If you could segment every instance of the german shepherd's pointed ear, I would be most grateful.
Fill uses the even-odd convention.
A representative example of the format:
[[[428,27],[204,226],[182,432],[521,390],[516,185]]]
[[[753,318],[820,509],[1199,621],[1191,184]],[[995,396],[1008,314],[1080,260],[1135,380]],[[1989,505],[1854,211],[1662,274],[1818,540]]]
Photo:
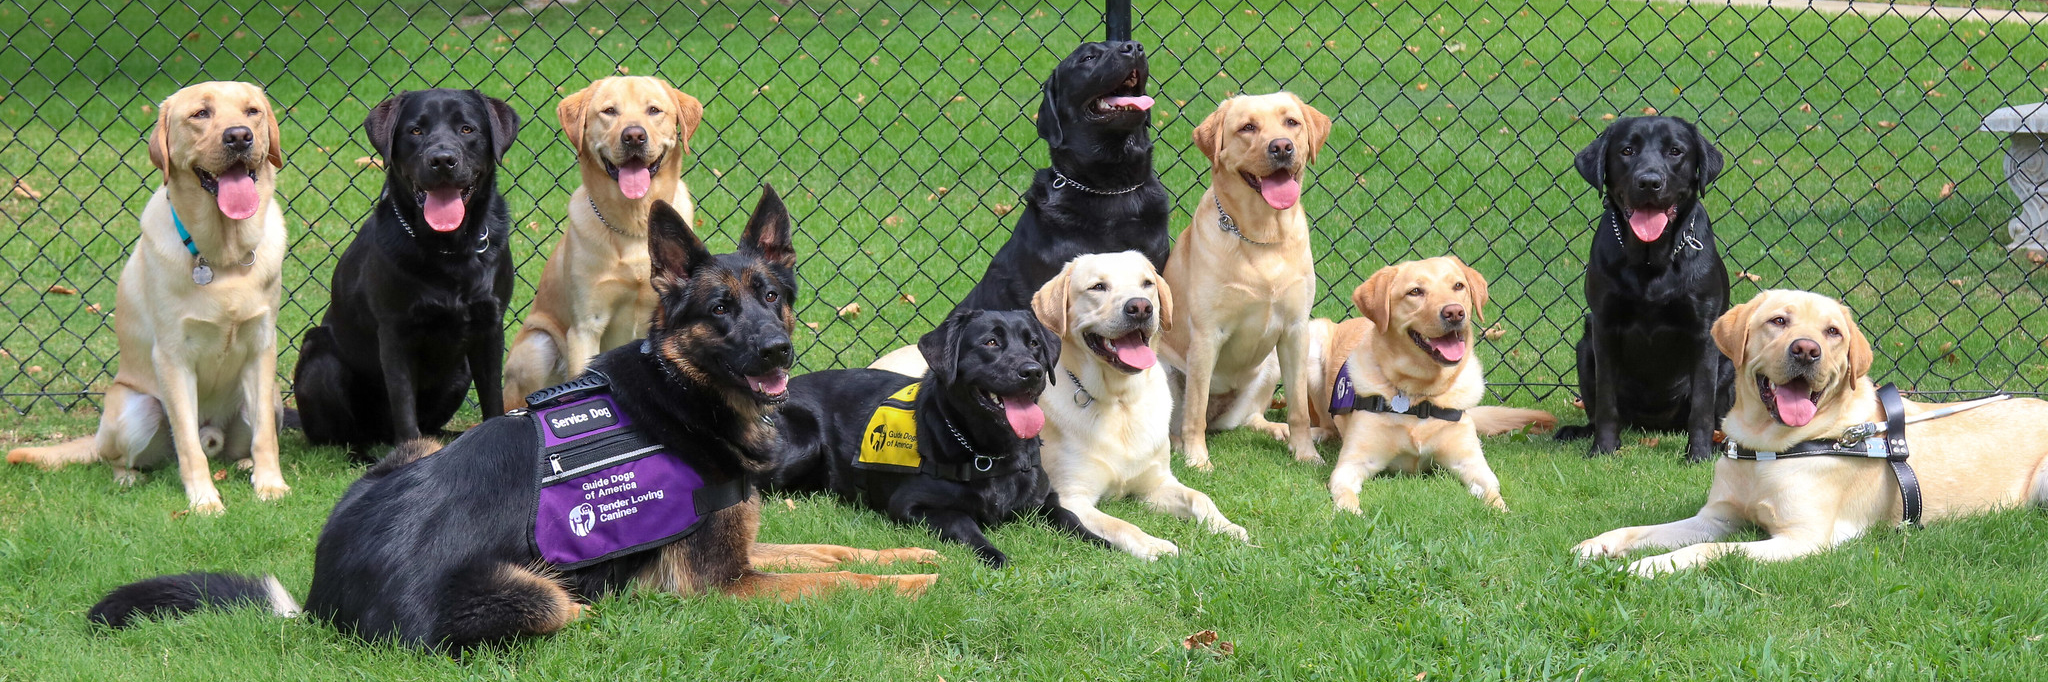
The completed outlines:
[[[1692,122],[1682,119],[1678,119],[1692,136],[1698,151],[1697,157],[1696,193],[1703,193],[1705,188],[1720,175],[1724,167],[1724,160],[1721,153],[1698,129]]]
[[[1591,143],[1576,154],[1573,165],[1584,180],[1597,189],[1606,190],[1606,151],[1610,133],[1616,126],[1611,126],[1606,130],[1602,130]]]
[[[687,154],[691,152],[689,141],[701,125],[705,109],[698,99],[669,85],[668,92],[676,111],[680,129],[679,138],[681,152]]]
[[[491,140],[496,160],[501,161],[516,138],[520,124],[518,116],[506,102],[485,95],[479,91],[471,90],[478,96],[485,100],[491,117]]]
[[[1068,330],[1068,317],[1071,301],[1070,283],[1075,261],[1069,261],[1054,278],[1050,280],[1033,294],[1031,301],[1031,308],[1039,322],[1057,336],[1064,336]]]
[[[175,94],[158,105],[158,118],[155,128],[148,134],[147,141],[148,155],[152,165],[160,169],[165,186],[169,184],[171,177],[170,145],[168,129],[170,125],[170,106],[175,98]]]
[[[665,201],[656,199],[651,207],[648,228],[649,247],[652,281],[660,286],[688,279],[694,270],[710,260],[712,255],[681,215]]]
[[[739,246],[743,252],[752,252],[781,267],[795,269],[796,261],[791,240],[792,227],[789,213],[772,186],[763,183],[761,196],[745,229]]]
[[[1488,284],[1483,274],[1467,265],[1459,258],[1455,256],[1449,256],[1450,260],[1457,264],[1462,271],[1466,279],[1466,283],[1473,305],[1473,316],[1476,321],[1484,322],[1485,318],[1484,311],[1489,301]]]
[[[1218,103],[1217,108],[1195,128],[1192,137],[1194,143],[1204,156],[1213,162],[1221,144],[1221,128],[1235,97]]]
[[[594,83],[564,98],[557,106],[557,116],[566,138],[580,157],[584,152],[583,141],[587,122],[588,104],[598,83]]]
[[[1739,371],[1745,363],[1747,340],[1751,326],[1751,318],[1762,300],[1770,294],[1766,290],[1747,302],[1733,307],[1717,319],[1712,326],[1711,335],[1717,348],[1724,356],[1728,357]]]
[[[363,125],[364,131],[372,146],[387,164],[391,163],[391,149],[394,139],[396,120],[405,93],[400,93],[372,107],[368,113]]]
[[[1356,308],[1381,331],[1385,331],[1387,323],[1391,317],[1390,289],[1394,281],[1397,270],[1395,266],[1390,265],[1380,269],[1354,290],[1352,300]]]
[[[1058,75],[1058,66],[1042,85],[1042,97],[1036,121],[1036,125],[1039,137],[1047,142],[1049,147],[1057,149],[1061,147],[1063,142],[1063,130],[1058,118],[1054,81]]]
[[[938,327],[920,337],[917,344],[919,350],[925,359],[932,375],[950,383],[959,380],[958,335],[970,320],[984,312],[979,310],[967,310],[953,313],[940,323]]]

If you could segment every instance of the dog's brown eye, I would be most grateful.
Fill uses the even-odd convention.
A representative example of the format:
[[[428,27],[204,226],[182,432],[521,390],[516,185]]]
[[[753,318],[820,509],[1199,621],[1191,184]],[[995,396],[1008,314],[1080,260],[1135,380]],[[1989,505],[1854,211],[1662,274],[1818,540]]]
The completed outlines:
[[[252,117],[260,116],[260,110],[252,107],[245,110],[245,115]]]
[[[768,291],[765,297],[766,302],[775,303],[779,300],[779,293],[774,291]]]
[[[994,348],[998,347],[999,343],[996,339],[990,338],[985,340],[983,344],[985,347]]]
[[[1291,118],[1287,118],[1285,124],[1289,127],[1298,127],[1300,124],[1298,120]]]
[[[647,110],[647,114],[650,116],[657,116],[661,114],[662,110],[657,107],[650,106]]]
[[[1828,337],[1833,338],[1842,338],[1842,333],[1838,327],[1829,327],[1825,332]]]
[[[1781,327],[1789,325],[1789,320],[1783,316],[1774,316],[1768,320],[1768,323],[1772,325]]]
[[[601,111],[601,114],[608,116],[615,116],[619,113],[616,107],[607,107]]]
[[[1635,150],[1631,147],[1623,147],[1620,152],[1620,155],[1625,157],[1628,156],[1632,156],[1635,154]]]
[[[1669,154],[1674,157],[1678,156],[1682,156],[1684,152],[1684,148],[1674,147],[1669,150]]]
[[[205,119],[210,118],[212,111],[209,109],[201,109],[192,114],[190,118],[197,119]]]
[[[1240,132],[1250,133],[1258,131],[1258,127],[1256,123],[1246,123],[1240,128]]]
[[[1026,342],[1028,347],[1036,348],[1040,345],[1038,340],[1034,338],[1027,337]]]
[[[1421,296],[1425,294],[1424,288],[1417,287],[1409,290],[1406,295],[1409,296]]]
[[[729,310],[728,306],[722,303],[714,306],[712,310],[712,314],[722,316],[727,314]]]
[[[1087,289],[1090,291],[1106,291],[1108,287],[1106,282],[1099,282],[1092,285]]]
[[[414,127],[409,130],[411,135],[418,136],[423,134],[423,130],[418,127]]]
[[[1141,286],[1148,287],[1154,287],[1154,282],[1148,279],[1143,282]]]
[[[475,132],[475,129],[471,126],[465,125],[460,127],[460,132],[465,135],[471,134]]]
[[[1461,282],[1453,284],[1453,291],[1462,291],[1466,289],[1466,285]]]

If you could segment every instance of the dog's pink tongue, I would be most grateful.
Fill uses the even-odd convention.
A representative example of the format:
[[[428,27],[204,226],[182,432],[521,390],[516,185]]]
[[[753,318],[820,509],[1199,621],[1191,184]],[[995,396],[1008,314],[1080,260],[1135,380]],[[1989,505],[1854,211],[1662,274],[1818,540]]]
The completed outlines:
[[[640,199],[648,193],[651,182],[651,172],[645,161],[635,160],[622,165],[618,166],[618,184],[620,192],[628,199]]]
[[[1655,211],[1645,209],[1636,211],[1630,215],[1629,221],[1632,232],[1642,241],[1649,242],[1657,240],[1662,234],[1670,218],[1669,214],[1661,209]]]
[[[1111,342],[1119,361],[1135,369],[1142,370],[1151,368],[1156,362],[1156,354],[1145,340],[1142,333],[1134,331]]]
[[[256,214],[259,208],[260,200],[254,177],[244,168],[237,166],[226,171],[217,176],[217,205],[220,211],[230,219],[239,220],[246,219]]]
[[[464,220],[466,208],[462,200],[462,191],[458,189],[440,189],[428,191],[423,209],[424,216],[430,227],[437,232],[450,232],[459,228]]]
[[[1816,415],[1817,407],[1811,397],[1810,391],[1805,381],[1796,381],[1791,385],[1780,385],[1773,383],[1772,388],[1780,418],[1788,426],[1801,427],[1810,423]]]
[[[1114,106],[1132,106],[1142,110],[1148,110],[1154,105],[1154,98],[1147,96],[1123,96],[1105,97],[1102,101],[1106,104]]]
[[[1015,434],[1020,438],[1028,439],[1038,435],[1045,423],[1045,415],[1034,399],[1019,397],[1003,397],[1003,404],[1007,418]]]
[[[747,377],[750,388],[758,392],[772,396],[780,395],[786,392],[788,383],[789,375],[786,370],[778,370],[768,375]]]
[[[1462,335],[1447,335],[1427,341],[1431,347],[1445,360],[1452,362],[1460,362],[1467,352],[1467,344]]]
[[[1271,207],[1277,210],[1283,210],[1293,207],[1299,200],[1301,189],[1298,177],[1292,173],[1281,172],[1261,178],[1260,191],[1262,196]]]

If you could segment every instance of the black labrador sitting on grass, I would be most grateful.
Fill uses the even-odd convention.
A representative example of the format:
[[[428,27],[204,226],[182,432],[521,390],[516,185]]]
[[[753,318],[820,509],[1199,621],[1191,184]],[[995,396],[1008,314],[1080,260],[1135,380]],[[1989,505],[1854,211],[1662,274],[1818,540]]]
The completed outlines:
[[[1593,437],[1589,456],[1615,452],[1623,427],[1688,433],[1687,460],[1700,463],[1712,456],[1712,433],[1733,403],[1733,364],[1718,351],[1711,336],[1711,325],[1729,306],[1730,281],[1700,195],[1724,168],[1721,154],[1690,122],[1669,116],[1619,119],[1576,156],[1575,166],[1585,180],[1600,190],[1605,208],[1594,233],[1584,284],[1588,311],[1577,350],[1577,369],[1582,397],[1591,425],[1558,428],[1558,440]]]
[[[519,119],[505,103],[472,90],[434,89],[402,93],[373,107],[363,124],[366,136],[387,164],[383,194],[336,266],[330,288],[332,300],[320,325],[307,330],[294,376],[299,420],[311,443],[345,445],[360,458],[369,446],[406,441],[438,432],[460,406],[466,389],[473,384],[484,419],[502,414],[501,375],[504,340],[502,320],[512,290],[513,266],[507,250],[509,218],[506,204],[495,187],[497,164],[516,137]]]
[[[917,343],[931,370],[921,379],[883,370],[855,369],[816,372],[791,379],[786,403],[774,419],[784,442],[763,487],[790,492],[831,491],[849,503],[880,511],[896,522],[925,525],[945,540],[968,545],[989,566],[1001,568],[1009,559],[984,536],[983,530],[1027,513],[1044,516],[1056,527],[1105,547],[1109,543],[1085,529],[1073,513],[1061,507],[1040,460],[1039,432],[1046,420],[1037,402],[1057,361],[1061,342],[1028,311],[967,311],[954,313]]]
[[[1086,42],[1061,61],[1046,81],[1035,125],[1050,149],[1051,168],[1039,169],[1023,198],[1023,206],[1012,236],[994,255],[981,279],[953,310],[1029,310],[1032,295],[1076,256],[1139,250],[1162,272],[1169,252],[1169,196],[1153,170],[1149,111],[1154,100],[1145,94],[1149,69],[1143,45],[1132,41]]]

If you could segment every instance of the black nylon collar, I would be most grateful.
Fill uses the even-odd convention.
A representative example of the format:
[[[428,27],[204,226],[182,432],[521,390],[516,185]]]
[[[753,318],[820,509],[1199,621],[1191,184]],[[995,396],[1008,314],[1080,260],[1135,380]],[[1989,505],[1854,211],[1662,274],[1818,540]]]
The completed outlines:
[[[1356,409],[1365,411],[1388,414],[1402,414],[1425,419],[1437,419],[1447,421],[1460,421],[1463,417],[1465,411],[1440,407],[1426,400],[1414,403],[1405,411],[1395,410],[1385,396],[1372,395],[1362,397],[1357,404]]]

